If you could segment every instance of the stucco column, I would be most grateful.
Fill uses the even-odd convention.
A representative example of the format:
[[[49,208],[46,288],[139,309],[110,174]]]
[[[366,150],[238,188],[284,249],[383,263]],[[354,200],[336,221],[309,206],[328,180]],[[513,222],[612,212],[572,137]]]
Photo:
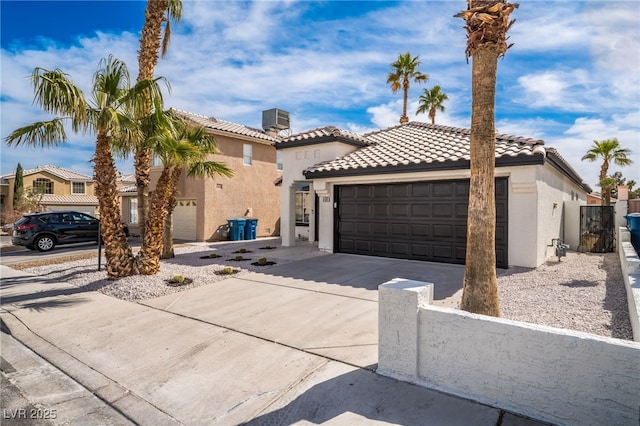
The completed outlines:
[[[295,246],[295,192],[296,188],[295,185],[285,185],[284,181],[281,193],[281,216],[280,233],[283,246]]]
[[[378,373],[387,376],[408,379],[417,378],[418,358],[418,309],[421,304],[431,304],[433,300],[433,284],[431,283],[396,278],[379,286],[379,348]]]

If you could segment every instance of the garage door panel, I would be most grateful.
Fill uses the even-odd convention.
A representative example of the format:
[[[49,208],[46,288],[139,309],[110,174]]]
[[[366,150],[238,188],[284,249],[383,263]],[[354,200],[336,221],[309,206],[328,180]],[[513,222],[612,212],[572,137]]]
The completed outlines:
[[[427,244],[412,244],[412,253],[416,258],[423,259],[427,259],[432,257],[432,253],[431,246]]]
[[[397,256],[399,255],[401,256],[405,256],[409,255],[410,251],[409,249],[410,247],[409,243],[393,242],[395,243],[391,243],[391,253]]]
[[[432,209],[433,213],[433,217],[438,218],[447,218],[453,216],[454,205],[450,204],[433,204]]]
[[[387,217],[389,214],[389,206],[386,204],[373,204],[373,216],[376,217]]]
[[[405,185],[388,185],[390,188],[390,196],[394,198],[401,198],[405,199],[411,196],[411,189],[409,186]]]
[[[370,252],[372,247],[372,242],[370,241],[356,240],[355,243],[355,249],[358,251],[366,252]]]
[[[390,251],[389,246],[387,242],[375,241],[372,245],[372,254],[375,255],[383,255],[388,252]]]
[[[464,182],[460,181],[455,183],[455,197],[458,198],[467,198],[468,200],[469,192],[469,183],[468,181]]]
[[[433,183],[432,194],[434,198],[443,197],[453,197],[455,193],[455,189],[454,186],[447,182],[440,183]]]
[[[393,223],[390,227],[392,237],[393,236],[405,237],[409,235],[409,228],[410,228],[408,223]]]
[[[434,224],[432,227],[433,231],[433,237],[438,238],[445,238],[452,237],[453,235],[453,226],[449,225]]]
[[[429,237],[430,235],[431,226],[427,224],[411,224],[411,235],[414,237]]]
[[[464,263],[466,247],[466,228],[469,185],[468,179],[467,180],[433,181],[394,184],[338,186],[337,191],[337,251],[360,254],[455,263]],[[507,178],[498,178],[496,182],[496,254],[498,267],[507,267],[507,221],[508,217]],[[357,226],[364,223],[368,226]]]
[[[433,256],[436,258],[446,259],[448,260],[452,259],[453,255],[453,247],[448,245],[444,245],[436,244],[438,245],[433,245]]]
[[[409,212],[410,206],[406,204],[393,204],[390,206],[391,216],[396,217],[403,217],[407,218],[411,217]]]
[[[413,198],[420,197],[428,197],[432,194],[430,190],[431,186],[429,183],[423,182],[425,183],[418,182],[411,185],[411,195]]]
[[[420,218],[421,217],[425,218],[430,216],[430,206],[426,204],[412,204],[411,207],[411,216],[415,218],[416,217]]]
[[[454,210],[455,212],[455,216],[458,218],[466,218],[468,214],[468,203],[457,203],[455,206]]]

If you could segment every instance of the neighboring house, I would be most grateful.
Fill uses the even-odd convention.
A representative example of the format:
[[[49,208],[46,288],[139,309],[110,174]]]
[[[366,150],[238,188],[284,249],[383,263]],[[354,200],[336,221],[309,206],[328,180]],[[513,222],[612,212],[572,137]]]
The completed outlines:
[[[242,125],[174,109],[175,113],[191,124],[204,127],[206,132],[214,137],[221,155],[210,156],[209,160],[224,163],[235,172],[233,177],[197,178],[188,178],[184,172],[178,188],[177,205],[173,213],[173,231],[174,239],[197,241],[214,241],[228,238],[228,219],[239,218],[258,218],[257,237],[279,236],[280,208],[280,187],[275,184],[282,174],[281,165],[274,145],[279,139],[276,133],[252,128]],[[151,168],[151,190],[153,190],[163,167],[159,164]]]
[[[593,192],[587,195],[587,205],[601,205],[602,203],[602,194],[599,192]],[[617,201],[617,199],[612,197],[611,197],[610,201],[610,205],[614,205]]]
[[[138,214],[137,191],[135,176],[134,174],[120,175],[116,183],[117,184],[120,200],[122,221],[127,225],[131,235],[139,235],[138,226]]]
[[[23,170],[23,185],[25,189],[30,188],[43,192],[40,201],[40,210],[74,210],[87,213],[94,216],[98,214],[98,201],[94,194],[94,183],[91,177],[84,175],[54,165],[45,165]],[[3,191],[6,187],[6,194],[3,198],[2,207],[3,213],[13,210],[13,195],[15,176],[15,172],[1,177]]]
[[[469,188],[469,130],[417,122],[409,123],[360,136],[330,126],[290,136],[275,144],[283,154],[284,168],[281,201],[281,233],[283,245],[290,246],[302,235],[302,224],[308,228],[308,239],[318,241],[319,248],[327,251],[451,263],[464,263],[466,247],[466,222]],[[498,267],[518,266],[536,267],[555,254],[554,239],[567,239],[564,221],[571,219],[563,218],[566,205],[585,204],[590,188],[558,152],[540,140],[496,134],[496,253]],[[573,238],[577,240],[579,231],[572,228]]]

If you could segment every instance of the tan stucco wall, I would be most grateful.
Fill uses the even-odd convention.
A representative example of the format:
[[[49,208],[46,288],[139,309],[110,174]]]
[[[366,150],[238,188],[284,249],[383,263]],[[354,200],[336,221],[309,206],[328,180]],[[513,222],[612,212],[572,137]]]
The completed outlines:
[[[233,177],[197,178],[186,178],[184,172],[178,188],[178,199],[196,199],[197,213],[196,240],[201,241],[211,241],[227,238],[221,231],[226,229],[228,218],[249,217],[258,219],[257,237],[279,235],[280,207],[280,188],[273,183],[282,174],[276,168],[276,149],[271,145],[216,135],[215,138],[222,155],[211,156],[209,160],[224,163],[235,172]],[[245,143],[252,144],[253,165],[247,166],[243,165],[243,147]],[[153,167],[151,189],[154,189],[161,172],[161,167]]]

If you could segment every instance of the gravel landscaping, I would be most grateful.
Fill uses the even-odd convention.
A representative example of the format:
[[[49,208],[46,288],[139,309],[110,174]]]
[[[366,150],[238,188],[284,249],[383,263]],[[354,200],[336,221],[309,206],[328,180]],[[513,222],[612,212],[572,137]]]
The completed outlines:
[[[616,253],[570,253],[559,262],[553,260],[535,269],[513,267],[506,270],[497,270],[502,317],[510,319],[574,330],[632,341],[632,335],[625,289],[619,259]],[[241,275],[250,271],[264,271],[293,260],[269,258],[268,242],[272,244],[279,242],[254,240],[240,246],[236,243],[185,245],[175,246],[175,259],[163,260],[159,274],[152,276],[133,276],[115,280],[107,280],[105,270],[97,271],[97,258],[67,260],[63,263],[36,266],[31,264],[19,268],[52,280],[65,282],[88,291],[95,290],[110,296],[130,301],[137,301],[153,298]],[[167,285],[167,281],[176,275],[182,275],[192,281],[184,285]],[[241,246],[252,252],[243,254],[248,261],[230,261]],[[256,261],[265,256],[272,265],[260,266]],[[235,273],[231,274],[220,273],[225,266],[232,266]],[[325,255],[322,251],[308,256]]]
[[[610,337],[633,340],[629,315],[627,298],[618,253],[581,253],[569,252],[560,262],[553,260],[534,269],[512,267],[507,270],[498,270],[498,283],[502,317],[510,319],[574,330]]]

